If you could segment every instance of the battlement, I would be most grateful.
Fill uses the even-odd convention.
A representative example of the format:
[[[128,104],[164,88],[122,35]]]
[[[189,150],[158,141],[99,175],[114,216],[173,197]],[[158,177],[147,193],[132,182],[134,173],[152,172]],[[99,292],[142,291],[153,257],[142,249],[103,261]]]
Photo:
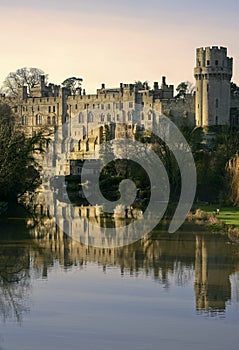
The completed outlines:
[[[199,68],[204,67],[208,68],[212,67],[220,70],[221,71],[225,70],[228,73],[232,72],[233,59],[228,57],[227,54],[227,48],[224,47],[212,46],[213,47],[197,48],[196,53],[196,68]]]

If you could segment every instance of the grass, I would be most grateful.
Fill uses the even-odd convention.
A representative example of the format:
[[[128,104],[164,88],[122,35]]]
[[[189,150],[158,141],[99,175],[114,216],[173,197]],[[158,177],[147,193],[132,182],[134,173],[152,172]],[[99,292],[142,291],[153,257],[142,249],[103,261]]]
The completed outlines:
[[[217,208],[221,209],[220,210],[220,212],[217,216],[218,219],[228,225],[233,225],[237,227],[239,227],[239,209],[234,207],[221,207],[217,205],[200,205],[195,207],[195,209],[198,209],[199,208],[204,211],[210,214],[214,214],[212,213],[216,211]]]

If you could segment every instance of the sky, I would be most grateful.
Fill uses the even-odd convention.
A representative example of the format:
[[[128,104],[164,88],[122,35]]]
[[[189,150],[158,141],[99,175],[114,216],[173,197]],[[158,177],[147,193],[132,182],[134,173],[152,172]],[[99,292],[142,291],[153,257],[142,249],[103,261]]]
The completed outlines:
[[[161,81],[162,76],[167,76],[167,83],[177,85],[183,81],[194,82],[193,73],[195,62],[195,51],[196,47],[217,46],[224,46],[228,48],[228,55],[234,59],[234,68],[233,81],[239,85],[239,42],[238,38],[239,28],[239,0],[216,1],[202,0],[196,2],[184,0],[132,0],[28,0],[0,0],[0,86],[8,73],[23,67],[38,67],[48,74],[48,81],[53,83],[60,84],[68,77],[74,76],[83,78],[83,85],[87,93],[94,93],[103,82],[109,87],[117,87],[121,83],[132,83],[136,80],[148,81],[152,87],[154,81]]]

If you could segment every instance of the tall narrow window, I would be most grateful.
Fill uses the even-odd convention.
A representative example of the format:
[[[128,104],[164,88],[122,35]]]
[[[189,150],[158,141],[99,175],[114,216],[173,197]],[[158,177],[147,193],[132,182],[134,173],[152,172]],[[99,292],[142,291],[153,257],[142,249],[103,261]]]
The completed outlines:
[[[220,107],[219,106],[219,100],[217,99],[216,98],[215,103],[216,108]]]
[[[35,121],[36,126],[37,125],[41,125],[42,123],[42,117],[39,113],[37,116],[36,114]]]
[[[84,117],[82,113],[80,113],[78,118],[78,122],[81,123],[85,122],[84,121]]]
[[[22,125],[27,125],[28,123],[27,117],[28,116],[24,115],[22,117]]]

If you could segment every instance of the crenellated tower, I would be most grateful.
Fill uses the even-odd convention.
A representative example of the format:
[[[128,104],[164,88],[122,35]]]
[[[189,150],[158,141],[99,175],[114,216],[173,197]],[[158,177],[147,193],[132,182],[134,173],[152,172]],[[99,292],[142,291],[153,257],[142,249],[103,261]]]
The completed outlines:
[[[205,127],[217,125],[230,125],[230,82],[232,75],[233,59],[228,57],[226,48],[214,46],[213,47],[197,48],[196,53],[196,66],[194,69],[194,76],[196,80],[195,112],[196,116],[196,125],[199,126]]]

